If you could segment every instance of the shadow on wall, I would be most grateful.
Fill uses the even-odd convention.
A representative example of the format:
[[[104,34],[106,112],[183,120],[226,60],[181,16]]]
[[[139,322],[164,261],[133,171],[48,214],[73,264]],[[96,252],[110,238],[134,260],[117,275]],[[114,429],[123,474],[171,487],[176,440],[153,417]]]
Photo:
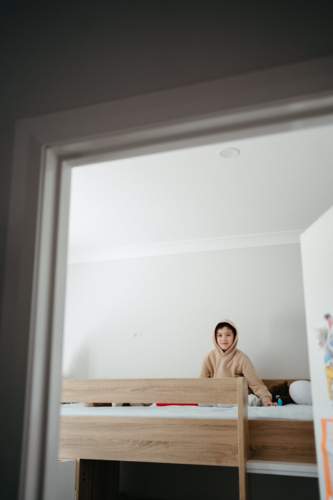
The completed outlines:
[[[81,345],[77,350],[75,354],[67,366],[63,361],[62,378],[67,379],[89,379],[89,367],[90,353],[88,343]]]

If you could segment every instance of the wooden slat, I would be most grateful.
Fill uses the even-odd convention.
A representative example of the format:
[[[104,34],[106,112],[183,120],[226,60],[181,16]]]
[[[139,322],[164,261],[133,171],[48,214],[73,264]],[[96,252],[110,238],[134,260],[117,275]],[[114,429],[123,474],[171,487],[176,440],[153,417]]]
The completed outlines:
[[[85,402],[89,403],[98,402],[104,403],[119,402],[144,403],[158,402],[163,403],[191,403],[195,402],[208,403],[221,403],[221,398],[225,398],[223,402],[230,404],[236,403],[236,396],[232,396],[232,382],[230,387],[227,381],[233,379],[143,379],[87,380],[65,379],[63,383],[62,402]],[[297,379],[263,379],[263,383],[269,388],[274,385],[280,384],[287,380],[289,385]],[[200,402],[192,400],[197,396],[193,392],[196,389]],[[191,390],[190,396],[186,391]],[[173,392],[168,393],[169,390]]]
[[[257,460],[266,460],[310,463],[316,463],[314,428],[312,421],[295,421],[249,420],[250,442],[251,458]]]
[[[136,440],[139,438],[143,440],[155,441],[172,441],[183,442],[190,441],[197,443],[204,441],[208,443],[227,444],[234,443],[238,444],[237,431],[237,421],[233,419],[202,419],[156,418],[116,417],[63,416],[61,419],[61,428],[60,437],[68,438],[72,440],[79,439],[84,439],[87,435],[91,439],[97,439],[101,436],[114,439]],[[223,431],[229,434],[223,436]],[[61,433],[66,429],[65,434]]]
[[[91,379],[87,380],[67,379],[63,380],[62,402],[80,402],[91,403],[96,402],[109,403],[113,402],[118,403],[150,403],[154,402],[159,403],[218,403],[237,404],[237,379],[233,378],[225,378],[223,379],[113,379],[97,380]]]
[[[213,465],[238,466],[238,445],[237,420],[164,419],[120,417],[61,417],[61,422],[59,456],[63,458],[76,458],[110,460]]]
[[[86,458],[112,460],[162,462],[171,463],[192,463],[206,465],[229,465],[238,466],[237,450],[233,444],[237,438],[237,420],[213,420],[205,421],[193,419],[165,419],[105,417],[61,417],[61,424],[59,458]],[[310,463],[316,463],[316,458],[313,422],[249,420],[249,427],[251,459]],[[192,451],[198,454],[190,462]],[[226,433],[231,440],[225,443]],[[170,446],[167,456],[165,450]],[[232,447],[229,452],[225,447]],[[173,458],[178,461],[172,462]],[[208,421],[208,428],[205,428]]]
[[[237,379],[238,387],[237,393],[238,399],[238,443],[239,465],[239,496],[240,500],[250,500],[251,493],[250,488],[250,477],[246,470],[246,464],[250,457],[249,446],[249,437],[248,414],[248,384],[246,378],[241,377]]]

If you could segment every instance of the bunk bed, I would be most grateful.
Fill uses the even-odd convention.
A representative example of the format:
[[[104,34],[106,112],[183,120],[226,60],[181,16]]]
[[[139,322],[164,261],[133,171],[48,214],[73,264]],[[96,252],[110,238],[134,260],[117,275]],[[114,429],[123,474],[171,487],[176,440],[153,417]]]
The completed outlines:
[[[239,496],[241,500],[250,499],[249,472],[272,471],[273,464],[278,464],[275,469],[284,472],[286,463],[295,465],[291,472],[300,471],[299,475],[315,475],[314,467],[316,462],[313,420],[281,420],[257,418],[249,419],[247,382],[244,377],[229,379],[169,379],[63,380],[62,402],[81,403],[111,402],[189,404],[194,403],[236,405],[233,418],[220,418],[224,411],[212,413],[210,408],[193,407],[189,418],[189,406],[181,416],[173,414],[163,416],[167,408],[136,407],[116,408],[82,408],[82,413],[72,415],[69,409],[75,405],[62,405],[59,448],[59,459],[77,459],[79,466],[77,489],[78,500],[98,499],[106,496],[112,500],[118,498],[119,461],[155,462],[239,467]],[[281,382],[281,380],[264,380],[268,387]],[[259,409],[268,416],[272,407]]]

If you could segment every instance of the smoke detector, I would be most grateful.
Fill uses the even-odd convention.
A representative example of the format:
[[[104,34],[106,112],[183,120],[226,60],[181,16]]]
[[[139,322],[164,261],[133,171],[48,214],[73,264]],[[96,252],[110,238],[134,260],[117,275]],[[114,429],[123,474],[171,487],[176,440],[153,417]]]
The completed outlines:
[[[240,150],[239,150],[235,148],[226,148],[218,151],[218,155],[227,158],[229,158],[237,156],[240,154]]]

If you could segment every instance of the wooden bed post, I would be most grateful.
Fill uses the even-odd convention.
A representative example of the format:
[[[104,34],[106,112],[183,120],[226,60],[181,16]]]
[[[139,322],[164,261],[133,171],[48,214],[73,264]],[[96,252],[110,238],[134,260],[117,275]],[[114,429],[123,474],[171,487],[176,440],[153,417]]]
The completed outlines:
[[[80,459],[76,459],[76,480],[75,489],[76,493],[75,496],[75,500],[79,500],[79,490],[80,472]]]
[[[246,463],[249,459],[249,437],[248,414],[248,385],[246,377],[239,377],[237,380],[237,392],[238,414],[238,448],[239,470],[239,496],[240,500],[250,500],[251,496],[250,483],[250,475],[246,471]]]

